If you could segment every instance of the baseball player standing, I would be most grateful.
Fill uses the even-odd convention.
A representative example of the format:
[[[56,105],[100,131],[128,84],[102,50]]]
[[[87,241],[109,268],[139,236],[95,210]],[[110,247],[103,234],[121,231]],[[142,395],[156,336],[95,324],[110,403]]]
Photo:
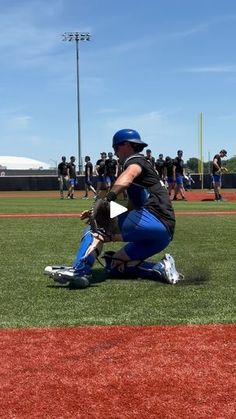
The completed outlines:
[[[179,192],[180,194],[182,199],[186,201],[183,180],[185,175],[184,164],[184,162],[182,157],[183,155],[183,151],[178,149],[177,153],[177,157],[174,159],[173,164],[173,181],[175,184],[175,192],[173,200],[178,200],[177,196]]]
[[[68,171],[68,165],[66,161],[66,157],[64,156],[62,156],[61,160],[62,160],[58,165],[58,178],[59,184],[60,198],[63,199],[64,197],[64,189],[68,190],[68,178],[69,180]]]
[[[106,188],[107,192],[109,192],[117,177],[118,171],[118,165],[117,160],[113,157],[113,153],[109,151],[108,156],[108,157],[105,162],[105,174]]]
[[[227,151],[224,149],[222,149],[219,153],[214,156],[212,166],[213,166],[212,170],[213,178],[213,182],[215,197],[215,201],[222,201],[223,199],[221,195],[221,177],[223,172],[228,170],[226,168],[222,168],[222,164],[221,160],[222,158],[227,156]]]
[[[84,180],[85,184],[85,193],[82,199],[88,199],[88,191],[90,190],[93,192],[94,196],[95,199],[96,197],[96,191],[92,183],[93,169],[93,165],[91,161],[90,156],[85,156],[85,161],[84,172],[85,176]]]
[[[100,154],[101,158],[97,160],[95,170],[97,178],[97,185],[96,187],[97,197],[101,197],[100,196],[102,190],[106,190],[106,186],[105,173],[106,167],[105,163],[107,158],[107,153],[105,152],[101,152]]]
[[[69,186],[67,199],[74,199],[74,193],[75,187],[77,183],[76,168],[75,161],[75,157],[73,156],[70,157],[70,161],[68,164],[69,183]]]

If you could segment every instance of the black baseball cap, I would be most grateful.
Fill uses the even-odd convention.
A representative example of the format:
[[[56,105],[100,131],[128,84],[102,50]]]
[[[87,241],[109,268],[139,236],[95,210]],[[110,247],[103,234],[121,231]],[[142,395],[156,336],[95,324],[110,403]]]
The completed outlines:
[[[227,151],[224,149],[223,149],[219,152],[225,155],[223,156],[227,156]]]

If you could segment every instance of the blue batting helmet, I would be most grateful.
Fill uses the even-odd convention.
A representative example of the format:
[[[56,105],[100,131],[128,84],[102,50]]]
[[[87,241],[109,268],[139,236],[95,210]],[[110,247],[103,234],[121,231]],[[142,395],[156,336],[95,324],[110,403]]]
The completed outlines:
[[[123,129],[118,131],[117,131],[113,137],[113,141],[112,145],[113,147],[121,143],[125,142],[129,142],[142,145],[144,147],[146,147],[148,144],[142,141],[139,133],[136,131],[132,129]]]

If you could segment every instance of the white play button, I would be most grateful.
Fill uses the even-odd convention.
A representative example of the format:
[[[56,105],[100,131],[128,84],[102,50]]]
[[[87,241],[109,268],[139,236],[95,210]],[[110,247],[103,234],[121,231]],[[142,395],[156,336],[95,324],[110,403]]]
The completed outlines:
[[[127,211],[127,208],[113,201],[111,201],[110,204],[110,218],[113,218]]]

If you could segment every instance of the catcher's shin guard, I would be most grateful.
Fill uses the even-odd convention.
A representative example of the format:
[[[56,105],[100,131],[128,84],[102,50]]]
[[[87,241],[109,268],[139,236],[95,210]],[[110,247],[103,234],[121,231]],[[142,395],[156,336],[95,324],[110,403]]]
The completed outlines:
[[[77,271],[81,270],[86,274],[91,274],[91,268],[95,261],[97,256],[102,252],[103,242],[92,233],[90,226],[84,230],[84,231],[79,248],[76,255],[73,265],[73,268]]]

